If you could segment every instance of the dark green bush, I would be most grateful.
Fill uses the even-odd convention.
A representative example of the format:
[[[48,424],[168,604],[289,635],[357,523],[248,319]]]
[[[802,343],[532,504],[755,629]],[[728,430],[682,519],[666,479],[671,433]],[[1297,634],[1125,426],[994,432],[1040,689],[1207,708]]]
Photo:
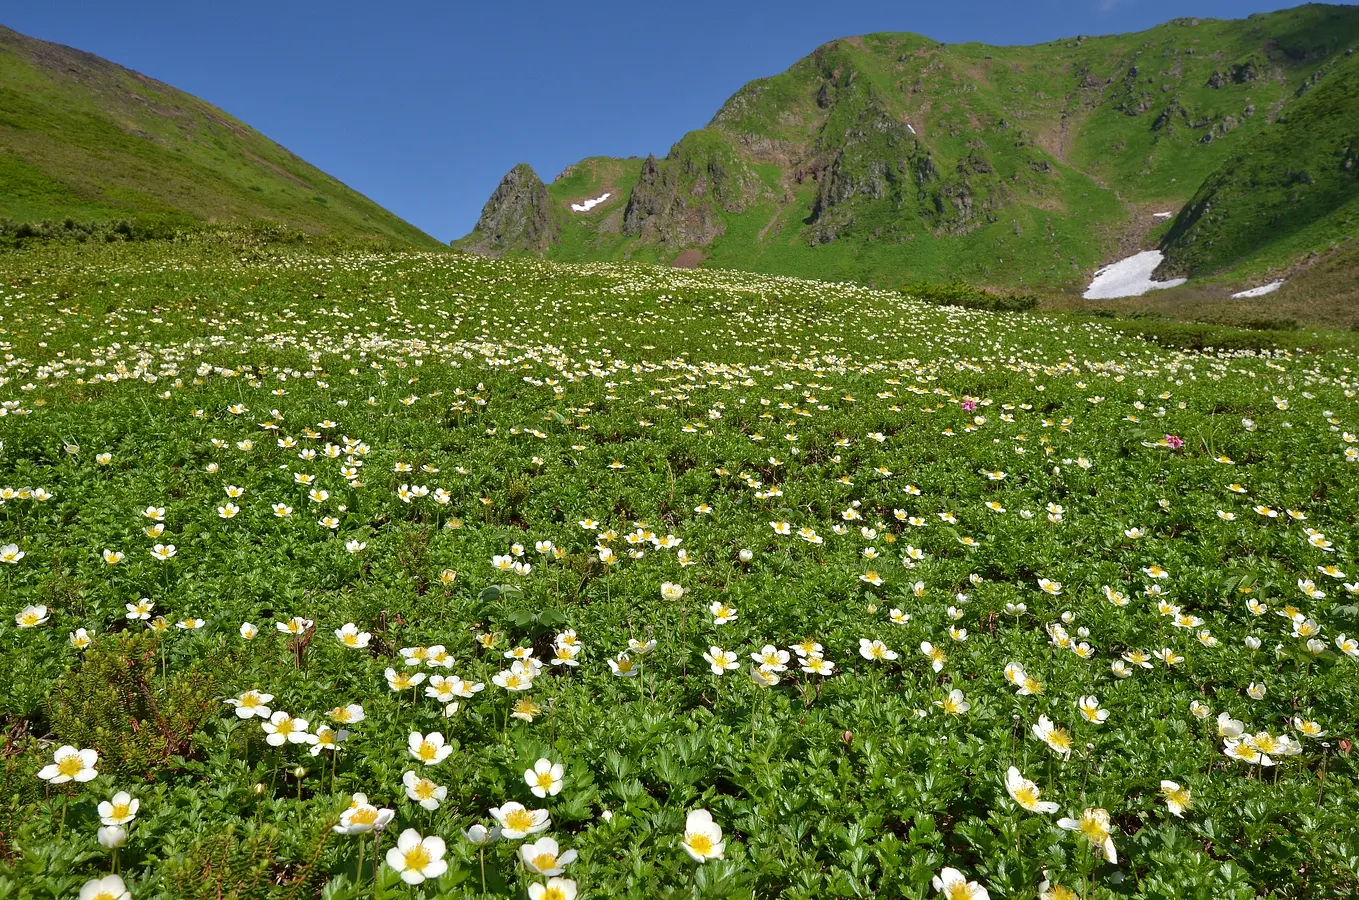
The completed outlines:
[[[965,282],[956,280],[944,283],[919,282],[904,289],[902,294],[917,300],[942,306],[955,306],[973,309],[1001,312],[1020,312],[1032,310],[1038,306],[1039,298],[1033,294],[1010,292],[995,292],[983,290]]]
[[[48,717],[52,731],[62,742],[98,750],[102,771],[129,776],[144,776],[166,762],[171,756],[186,754],[192,735],[205,718],[217,709],[214,679],[196,667],[167,675],[159,671],[162,647],[153,632],[102,635],[84,654],[80,668],[61,680],[48,702]]]

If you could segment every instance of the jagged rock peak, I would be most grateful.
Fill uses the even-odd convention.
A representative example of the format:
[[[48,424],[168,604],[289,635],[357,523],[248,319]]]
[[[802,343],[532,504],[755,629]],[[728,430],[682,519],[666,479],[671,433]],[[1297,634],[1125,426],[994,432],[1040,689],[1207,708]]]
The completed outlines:
[[[505,175],[483,208],[475,229],[479,239],[473,247],[479,251],[494,254],[512,251],[543,252],[554,243],[560,231],[560,224],[553,212],[547,187],[528,163],[519,163]]]

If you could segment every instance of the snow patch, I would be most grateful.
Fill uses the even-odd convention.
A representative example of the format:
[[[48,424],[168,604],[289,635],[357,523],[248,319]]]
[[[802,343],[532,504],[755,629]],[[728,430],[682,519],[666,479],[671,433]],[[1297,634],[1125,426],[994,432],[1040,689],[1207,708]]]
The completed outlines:
[[[1141,252],[1102,268],[1096,272],[1083,297],[1087,299],[1110,299],[1143,295],[1149,291],[1174,287],[1185,283],[1187,279],[1181,278],[1160,282],[1152,280],[1152,274],[1164,259],[1161,251],[1151,250]]]
[[[573,203],[569,206],[573,212],[587,212],[596,206],[604,202],[611,196],[611,192],[606,192],[597,198],[587,199],[580,203]]]
[[[1263,296],[1277,291],[1285,283],[1283,279],[1230,295],[1234,299],[1251,298]]]
[[[1174,212],[1157,212],[1153,213],[1153,217],[1157,219],[1170,219],[1175,215]]]

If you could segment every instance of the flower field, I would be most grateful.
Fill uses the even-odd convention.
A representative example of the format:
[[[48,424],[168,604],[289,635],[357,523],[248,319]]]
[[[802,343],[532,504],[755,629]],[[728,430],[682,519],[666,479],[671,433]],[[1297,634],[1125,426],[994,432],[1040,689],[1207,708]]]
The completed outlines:
[[[353,898],[572,897],[1331,898],[1359,893],[1359,787],[1351,744],[1359,717],[1359,381],[1352,349],[1172,352],[1092,321],[931,307],[890,292],[737,273],[241,246],[229,242],[47,249],[0,257],[0,549],[3,772],[0,776],[0,896],[20,898]]]

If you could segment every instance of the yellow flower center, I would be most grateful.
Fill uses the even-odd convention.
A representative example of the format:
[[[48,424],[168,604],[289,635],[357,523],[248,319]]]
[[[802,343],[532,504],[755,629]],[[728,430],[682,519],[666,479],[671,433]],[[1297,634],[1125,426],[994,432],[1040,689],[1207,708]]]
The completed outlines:
[[[945,892],[945,896],[946,900],[971,900],[972,896],[972,891],[966,882],[958,881],[954,881],[948,886]]]
[[[1015,798],[1020,804],[1026,808],[1032,808],[1038,801],[1038,795],[1036,790],[1032,787],[1025,785],[1016,789],[1014,793]]]
[[[437,748],[431,743],[427,741],[423,741],[418,749],[417,754],[420,759],[427,761],[433,759],[437,754]]]
[[[57,768],[60,775],[67,777],[73,777],[81,772],[84,766],[82,761],[78,755],[69,755],[57,760]]]
[[[406,869],[422,872],[432,861],[431,855],[425,848],[422,843],[411,848],[404,853],[404,864]]]
[[[505,817],[505,826],[512,831],[518,831],[527,832],[533,827],[534,823],[533,817],[527,810],[521,809],[510,811]]]
[[[687,836],[687,843],[695,852],[701,856],[705,856],[711,853],[713,848],[713,843],[708,835],[700,833],[695,833]]]
[[[531,862],[533,866],[540,871],[546,871],[557,867],[557,856],[553,854],[543,853],[532,858]]]
[[[1106,827],[1098,819],[1091,817],[1083,817],[1080,824],[1080,830],[1093,844],[1101,844],[1109,837],[1109,833]]]
[[[294,729],[294,719],[285,716],[279,720],[275,727],[277,733],[286,735]]]
[[[354,811],[350,817],[351,821],[358,824],[370,826],[376,823],[378,816],[378,812],[376,808],[372,807],[360,807]]]
[[[421,779],[415,786],[414,790],[417,796],[421,799],[428,799],[434,795],[436,788],[434,783],[426,779]]]
[[[564,892],[561,888],[554,886],[546,888],[541,896],[540,900],[566,900],[566,896]]]

